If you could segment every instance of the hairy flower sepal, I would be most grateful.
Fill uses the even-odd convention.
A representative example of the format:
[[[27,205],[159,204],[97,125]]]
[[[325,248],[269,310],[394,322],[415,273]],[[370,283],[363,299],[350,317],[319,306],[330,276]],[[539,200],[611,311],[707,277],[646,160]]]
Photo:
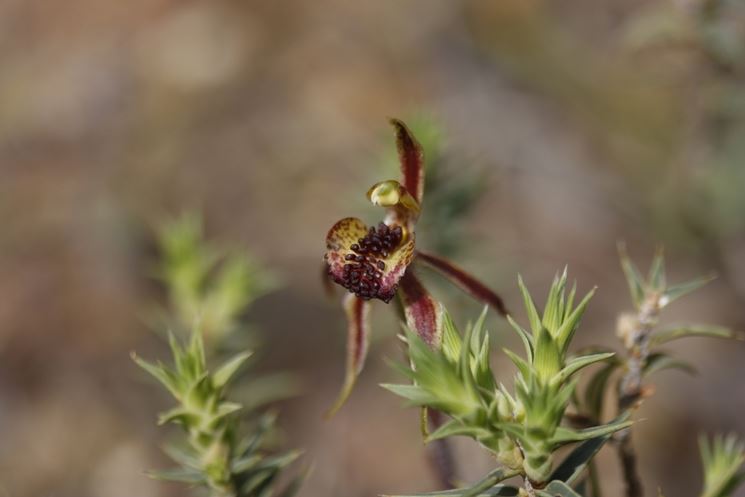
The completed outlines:
[[[325,259],[326,271],[330,279],[346,289],[350,295],[343,300],[348,322],[346,378],[340,394],[329,412],[330,416],[343,405],[363,367],[368,346],[370,328],[367,319],[371,300],[380,300],[388,304],[396,295],[400,299],[407,325],[431,347],[440,347],[441,310],[409,267],[418,260],[444,275],[469,294],[493,307],[503,315],[507,314],[501,298],[475,278],[447,260],[415,250],[416,222],[419,218],[424,190],[424,157],[421,147],[404,123],[393,118],[391,122],[395,130],[401,170],[401,181],[388,180],[377,183],[368,190],[367,197],[374,205],[386,208],[386,217],[377,226],[369,227],[360,219],[353,217],[344,218],[333,225],[327,234]]]

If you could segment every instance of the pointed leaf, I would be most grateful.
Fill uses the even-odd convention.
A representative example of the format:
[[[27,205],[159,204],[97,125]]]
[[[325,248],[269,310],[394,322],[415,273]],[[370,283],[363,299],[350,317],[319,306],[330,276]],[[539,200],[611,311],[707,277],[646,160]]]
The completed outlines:
[[[644,281],[636,267],[630,259],[626,250],[625,244],[619,243],[618,249],[622,268],[627,280],[633,303],[637,309],[641,306],[642,301],[644,300]]]
[[[515,487],[506,485],[495,485],[495,486],[472,497],[516,497],[519,493],[519,489]],[[413,494],[392,495],[383,495],[380,497],[462,497],[468,489],[457,489],[434,492],[429,492]]]
[[[461,488],[436,492],[402,495],[385,495],[380,497],[494,497],[498,496],[509,497],[515,497],[518,493],[518,489],[510,486],[498,485],[499,482],[516,475],[515,471],[508,471],[502,468],[498,468],[490,473],[483,479],[471,487]]]
[[[457,328],[448,312],[443,309],[443,329],[442,350],[450,362],[454,363],[458,361],[461,353],[462,340],[457,330]]]
[[[169,422],[174,422],[182,424],[186,426],[198,424],[199,415],[189,411],[184,406],[178,406],[160,414],[158,418],[158,425],[163,425]]]
[[[534,367],[539,377],[545,382],[549,381],[560,371],[561,365],[561,356],[560,351],[553,337],[546,328],[542,328],[537,338],[535,349]]]
[[[552,480],[559,480],[571,485],[584,470],[595,455],[609,439],[611,435],[605,435],[598,437],[592,438],[583,442],[572,451],[553,472],[550,478]]]
[[[424,191],[424,154],[422,148],[406,125],[401,121],[397,119],[391,119],[390,122],[395,129],[396,141],[399,157],[403,182],[404,186],[417,201],[421,203]]]
[[[555,333],[559,349],[563,352],[567,350],[570,343],[590,300],[593,296],[596,290],[596,287],[586,294],[586,295],[574,310],[569,315],[564,321],[560,328]]]
[[[576,372],[583,368],[595,363],[609,359],[616,354],[612,353],[603,353],[577,357],[569,361],[563,369],[559,373],[554,381],[558,384],[562,383]]]
[[[552,444],[558,445],[585,440],[610,434],[628,427],[632,425],[634,421],[626,421],[623,417],[619,420],[616,420],[607,424],[581,430],[576,430],[564,427],[558,427],[551,441]]]
[[[551,482],[542,490],[535,492],[542,497],[583,497],[579,494],[567,484],[558,480],[556,480]]]
[[[457,286],[476,299],[490,306],[502,316],[506,316],[508,313],[502,298],[475,277],[463,269],[448,260],[435,255],[417,251],[415,261],[423,263],[436,270],[449,279]]]
[[[667,287],[661,299],[661,305],[665,306],[674,301],[700,288],[715,279],[715,275],[709,275],[704,277],[698,278],[688,282],[681,284]]]
[[[173,373],[160,364],[158,365],[151,363],[141,358],[134,352],[130,354],[133,361],[139,366],[160,382],[177,400],[181,394],[178,380]]]
[[[327,417],[333,416],[343,405],[350,394],[358,376],[363,369],[369,342],[369,319],[370,303],[351,294],[347,294],[344,299],[344,306],[348,324],[346,374],[344,385],[336,401],[327,413]]]
[[[567,276],[567,267],[565,267],[563,273],[559,276],[555,277],[551,286],[544,310],[542,322],[543,326],[554,335],[560,325],[564,313],[562,297],[563,297]]]
[[[591,378],[585,391],[585,407],[587,411],[594,420],[599,421],[602,419],[602,407],[608,382],[613,373],[621,364],[619,360],[615,360],[596,372]]]
[[[420,406],[426,406],[437,402],[437,399],[427,391],[416,385],[396,384],[380,384],[380,386],[393,393],[408,400],[411,405]]]
[[[542,323],[536,307],[532,298],[520,275],[518,275],[518,283],[523,299],[533,336],[537,336],[542,326]]]
[[[507,319],[512,327],[518,334],[522,341],[524,345],[526,353],[527,361],[531,363],[533,362],[533,347],[534,349],[533,337],[528,334],[522,327],[513,320],[511,316],[507,315]],[[540,325],[540,321],[538,324]]]
[[[677,369],[692,375],[697,373],[696,368],[687,362],[682,360],[675,359],[664,353],[653,353],[648,357],[643,369],[644,376],[648,376],[656,372],[668,369]]]
[[[220,388],[224,387],[238,370],[253,353],[247,351],[236,355],[229,360],[217,369],[213,375],[213,383],[216,388]]]
[[[656,250],[650,269],[648,277],[648,283],[650,287],[656,291],[664,290],[666,284],[666,280],[664,260],[664,250],[660,245]]]
[[[426,437],[425,442],[430,442],[435,440],[458,436],[465,436],[477,439],[481,437],[487,437],[491,435],[490,431],[486,429],[473,426],[466,426],[457,420],[450,420],[442,425]]]
[[[191,469],[198,470],[201,468],[201,462],[196,454],[190,453],[185,449],[184,449],[170,445],[163,448],[164,452],[174,461],[181,465]]]
[[[702,337],[723,338],[739,340],[745,340],[745,332],[737,331],[724,327],[712,325],[705,325],[694,324],[690,325],[680,325],[662,328],[652,334],[650,341],[650,347],[658,346],[677,339],[689,337]]]
[[[531,375],[531,368],[529,364],[522,358],[507,348],[502,348],[503,352],[508,356],[518,369],[523,378],[528,379]]]

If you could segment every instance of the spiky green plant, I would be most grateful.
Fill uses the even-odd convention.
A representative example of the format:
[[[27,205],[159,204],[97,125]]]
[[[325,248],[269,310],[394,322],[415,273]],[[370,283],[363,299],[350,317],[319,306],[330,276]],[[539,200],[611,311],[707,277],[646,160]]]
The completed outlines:
[[[704,473],[704,482],[701,497],[727,497],[733,494],[736,488],[745,481],[745,471],[743,467],[745,460],[745,442],[739,440],[735,434],[724,436],[720,435],[714,436],[711,443],[705,436],[699,436],[699,443]]]
[[[268,497],[272,495],[290,496],[300,483],[299,477],[294,479],[281,491],[277,481],[282,471],[298,457],[297,450],[274,456],[269,443],[275,432],[274,415],[257,410],[268,402],[287,396],[292,389],[285,374],[259,377],[241,385],[241,404],[228,399],[227,388],[251,355],[249,351],[240,352],[221,362],[214,358],[236,334],[244,328],[240,319],[249,304],[268,287],[265,275],[245,254],[226,255],[203,239],[200,219],[193,215],[186,215],[171,223],[164,225],[159,233],[162,260],[159,272],[169,298],[166,323],[173,324],[182,337],[189,329],[190,337],[185,346],[173,331],[169,333],[169,344],[173,360],[172,366],[145,361],[133,353],[135,362],[159,381],[178,403],[175,407],[159,416],[159,424],[173,424],[181,427],[186,435],[179,443],[166,447],[166,452],[179,465],[175,470],[151,472],[155,478],[180,481],[209,489],[211,497]],[[208,363],[223,362],[215,371],[208,370]],[[209,347],[205,347],[205,339],[209,339]]]
[[[205,240],[201,218],[193,213],[187,213],[160,226],[157,232],[157,242],[160,253],[157,275],[164,285],[168,296],[168,310],[163,312],[165,324],[186,337],[197,321],[206,341],[210,344],[223,342],[243,325],[240,315],[257,299],[275,286],[274,278],[257,264],[246,252],[232,248],[224,248]]]
[[[167,453],[180,466],[172,470],[151,472],[152,477],[203,486],[210,489],[212,497],[247,497],[277,495],[275,484],[280,472],[299,456],[298,450],[269,457],[264,439],[273,428],[273,416],[265,415],[258,418],[248,436],[241,436],[239,413],[243,405],[227,400],[226,389],[231,379],[250,356],[248,352],[237,354],[212,372],[207,369],[204,346],[200,331],[194,331],[188,345],[182,346],[172,333],[169,343],[173,358],[173,366],[149,362],[133,354],[134,361],[163,385],[177,402],[177,406],[159,415],[158,425],[170,423],[181,426],[187,435],[184,445],[168,447]],[[295,488],[296,482],[291,482],[288,492]]]
[[[574,306],[575,288],[567,292],[565,271],[554,279],[543,313],[539,313],[526,287],[519,281],[530,324],[530,332],[524,329],[511,318],[510,322],[524,344],[525,358],[505,349],[506,353],[518,369],[513,393],[495,379],[489,364],[489,340],[483,326],[485,314],[481,316],[474,326],[468,326],[465,337],[461,338],[452,321],[446,314],[443,320],[443,346],[439,350],[430,348],[414,333],[407,331],[411,367],[399,367],[414,383],[410,385],[383,385],[390,391],[407,399],[411,404],[440,410],[453,418],[427,437],[428,441],[459,435],[470,436],[495,455],[504,468],[475,487],[461,490],[459,495],[473,495],[511,476],[522,475],[527,489],[543,488],[554,480],[561,478],[564,484],[571,483],[587,460],[576,455],[567,463],[555,468],[555,453],[560,447],[574,442],[591,441],[597,446],[590,455],[596,452],[609,435],[630,425],[628,421],[621,418],[610,423],[579,430],[560,425],[576,385],[575,373],[588,366],[608,359],[613,354],[603,353],[569,357],[569,346],[594,290]]]

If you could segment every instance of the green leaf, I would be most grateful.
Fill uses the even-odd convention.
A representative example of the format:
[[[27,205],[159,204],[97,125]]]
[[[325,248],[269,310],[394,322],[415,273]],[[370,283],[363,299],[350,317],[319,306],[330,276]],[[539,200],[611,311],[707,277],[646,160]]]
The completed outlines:
[[[576,372],[592,364],[612,358],[616,354],[612,352],[610,353],[602,353],[578,357],[570,360],[554,379],[555,384],[559,384],[565,381]]]
[[[715,275],[708,275],[685,283],[667,287],[661,299],[661,304],[665,306],[674,301],[700,288],[715,279]]]
[[[529,364],[522,358],[507,348],[502,348],[503,352],[508,356],[518,369],[523,378],[528,379],[531,374],[531,368]]]
[[[567,350],[573,336],[577,328],[590,300],[593,296],[596,290],[596,287],[586,294],[586,295],[578,305],[564,321],[560,328],[556,331],[555,335],[559,349],[563,353]]]
[[[514,471],[508,471],[503,468],[499,468],[489,473],[484,479],[470,487],[456,489],[437,492],[403,495],[397,495],[381,496],[385,497],[465,497],[499,496],[510,497],[517,495],[518,489],[509,486],[497,485],[500,482],[518,474]]]
[[[231,471],[236,474],[243,473],[250,470],[254,469],[257,465],[262,459],[262,456],[258,454],[251,454],[251,455],[239,458],[235,460],[231,463]]]
[[[161,364],[153,364],[137,356],[135,352],[131,352],[131,358],[136,364],[155,378],[176,398],[180,398],[181,394],[179,382],[175,375]]]
[[[585,405],[588,412],[595,420],[602,420],[602,409],[606,388],[609,380],[613,373],[622,363],[615,359],[603,368],[599,370],[593,375],[588,384],[585,391]]]
[[[714,437],[711,444],[705,436],[699,436],[699,442],[702,461],[704,468],[704,483],[701,497],[729,497],[734,491],[745,479],[745,471],[742,471],[742,467],[745,462],[745,444],[733,434],[726,436],[718,435]]]
[[[473,426],[465,426],[461,421],[455,420],[450,420],[442,425],[433,432],[428,435],[425,439],[425,444],[437,440],[457,436],[465,436],[477,439],[490,436],[493,433],[486,429]]]
[[[663,328],[653,333],[650,339],[650,347],[658,346],[680,338],[693,337],[702,337],[723,338],[739,340],[745,340],[745,332],[737,331],[724,327],[712,325],[701,325],[694,324],[690,325],[681,325]]]
[[[630,259],[626,251],[625,244],[619,243],[618,247],[621,265],[626,278],[634,305],[638,309],[644,299],[644,281],[636,267]]]
[[[416,385],[394,384],[380,384],[380,386],[399,396],[408,400],[412,405],[421,406],[427,406],[438,401],[433,395]]]
[[[240,410],[244,407],[241,404],[233,402],[223,402],[218,406],[217,411],[213,417],[213,421],[216,421]]]
[[[554,471],[549,479],[553,480],[559,480],[571,485],[584,470],[595,455],[609,439],[610,434],[593,438],[585,441],[576,447],[562,462]]]
[[[213,375],[213,383],[216,388],[223,388],[238,370],[253,353],[247,351],[236,355],[230,359],[217,369]]]
[[[558,427],[550,442],[554,445],[562,445],[568,443],[587,440],[593,438],[611,434],[633,425],[633,421],[626,421],[624,416],[619,419],[611,422],[607,424],[581,430],[577,430],[565,427]]]
[[[543,325],[533,300],[527,288],[524,284],[522,277],[518,274],[518,283],[523,299],[532,332],[535,337],[538,333]],[[512,319],[508,316],[510,320]]]
[[[187,426],[196,426],[200,420],[199,414],[188,411],[185,407],[179,405],[176,407],[160,414],[158,418],[158,425],[163,425],[169,422],[175,422]]]
[[[561,356],[560,351],[554,339],[549,332],[545,328],[540,331],[536,341],[536,346],[534,362],[534,367],[539,378],[546,382],[550,381],[561,369]]]
[[[697,371],[694,366],[685,361],[675,359],[664,353],[658,352],[660,353],[653,353],[648,357],[643,370],[644,375],[648,376],[656,372],[668,369],[676,369],[694,375],[698,372]]]
[[[648,279],[649,286],[656,291],[661,291],[665,289],[666,285],[666,280],[664,260],[664,250],[660,245],[656,250],[649,272]]]
[[[562,321],[566,320],[569,316],[572,310],[574,301],[576,294],[576,290],[577,286],[575,281],[572,286],[572,288],[567,298],[564,312],[564,316],[562,317]]]
[[[471,497],[516,497],[519,493],[519,489],[515,487],[506,485],[495,485],[495,486]],[[417,493],[413,494],[389,495],[383,495],[380,497],[462,497],[467,489],[457,489],[434,492]]]
[[[443,335],[442,350],[449,360],[454,363],[458,361],[461,353],[462,341],[456,326],[447,310],[443,310]]]
[[[556,276],[551,286],[545,307],[542,322],[543,326],[550,331],[552,335],[556,335],[556,332],[560,325],[564,314],[564,305],[563,298],[567,277],[567,267],[565,267],[561,276]]]
[[[558,480],[556,480],[551,482],[542,490],[535,492],[542,497],[583,497],[565,483]]]
[[[166,454],[174,461],[181,465],[194,470],[199,470],[201,467],[201,462],[198,457],[192,450],[194,449],[182,448],[171,445],[167,445],[163,449]]]
[[[532,363],[534,350],[533,337],[526,332],[521,326],[514,321],[512,317],[508,315],[507,318],[508,321],[513,328],[521,339],[524,345],[526,353],[527,362]]]
[[[257,470],[270,469],[280,469],[289,466],[303,454],[303,450],[294,450],[272,457],[265,458],[255,467]]]

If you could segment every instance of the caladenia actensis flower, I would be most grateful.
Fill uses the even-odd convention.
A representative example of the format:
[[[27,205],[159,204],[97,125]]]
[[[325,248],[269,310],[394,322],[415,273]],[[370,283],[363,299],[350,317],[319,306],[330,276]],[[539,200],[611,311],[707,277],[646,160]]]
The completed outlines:
[[[495,378],[490,366],[489,337],[483,327],[484,315],[461,336],[448,316],[443,319],[443,346],[439,349],[430,348],[411,330],[406,335],[412,365],[399,368],[413,383],[405,385],[383,385],[388,389],[415,405],[439,410],[451,418],[426,438],[427,442],[454,436],[466,436],[474,439],[492,453],[501,466],[473,487],[450,491],[448,495],[469,496],[482,495],[513,495],[517,491],[497,484],[513,476],[522,476],[525,490],[528,494],[573,495],[568,487],[574,483],[591,458],[614,433],[631,425],[623,418],[583,429],[576,429],[563,425],[569,403],[577,384],[576,373],[589,365],[607,360],[614,354],[604,353],[570,356],[569,346],[594,290],[590,292],[574,307],[575,289],[566,291],[566,272],[554,279],[543,313],[539,314],[525,286],[519,281],[530,324],[528,332],[508,316],[508,320],[523,342],[525,358],[505,349],[507,355],[517,367],[513,392]],[[555,464],[556,451],[565,445],[582,441],[561,464]]]
[[[424,264],[440,272],[469,294],[491,306],[502,315],[506,315],[505,307],[500,297],[483,284],[454,264],[440,257],[422,252],[416,245],[416,223],[421,214],[424,189],[424,156],[421,147],[403,122],[392,118],[391,123],[395,130],[401,168],[401,181],[387,180],[373,185],[366,194],[370,202],[386,209],[385,218],[377,226],[369,227],[358,218],[350,217],[338,221],[327,233],[325,261],[328,277],[349,292],[343,301],[348,320],[347,370],[345,382],[337,401],[330,411],[330,415],[341,407],[351,392],[357,377],[363,367],[367,351],[369,336],[368,318],[371,301],[378,300],[387,303],[398,296],[404,312],[407,325],[430,347],[438,348],[441,342],[442,314],[439,304],[432,299],[412,270],[413,265]]]

